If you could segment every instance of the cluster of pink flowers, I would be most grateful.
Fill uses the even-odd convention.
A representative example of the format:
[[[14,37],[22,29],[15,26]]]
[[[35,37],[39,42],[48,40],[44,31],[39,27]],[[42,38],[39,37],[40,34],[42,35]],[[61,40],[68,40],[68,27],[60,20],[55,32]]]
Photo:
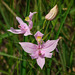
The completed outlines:
[[[52,51],[55,50],[59,40],[59,38],[56,40],[49,40],[45,42],[42,40],[42,38],[44,34],[43,34],[39,31],[37,31],[34,36],[37,42],[37,45],[32,43],[26,42],[19,42],[20,46],[21,45],[25,52],[29,53],[32,59],[36,59],[37,63],[40,67],[42,69],[45,63],[45,57],[50,58],[52,57]],[[32,19],[33,15],[37,12],[32,12],[34,13],[30,12],[29,17],[26,17],[25,20],[29,23],[29,27],[26,23],[24,23],[20,17],[16,17],[16,18],[19,23],[18,28],[21,28],[19,29],[15,29],[12,27],[7,31],[9,31],[15,34],[24,34],[24,36],[32,35],[33,34],[29,31],[32,29],[33,25]],[[55,5],[45,17],[45,19],[50,20],[54,19],[57,14],[58,10],[57,5]]]

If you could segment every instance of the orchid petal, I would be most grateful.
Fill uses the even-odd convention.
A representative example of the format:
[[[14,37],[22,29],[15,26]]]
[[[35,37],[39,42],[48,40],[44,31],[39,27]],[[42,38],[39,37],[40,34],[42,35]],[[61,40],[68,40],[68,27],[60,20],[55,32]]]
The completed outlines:
[[[24,23],[20,17],[16,17],[17,21],[21,24],[23,24]]]
[[[43,34],[39,31],[37,31],[34,36],[36,39],[38,35],[39,36],[42,38],[44,34]]]
[[[30,19],[29,24],[29,28],[32,29],[33,25],[33,23]]]
[[[25,32],[19,29],[15,29],[12,27],[8,30],[6,31],[9,31],[15,34],[23,34]]]
[[[27,42],[19,42],[20,46],[21,45],[25,52],[30,53],[34,53],[36,51],[37,47],[37,45]]]
[[[31,33],[27,32],[23,35],[25,36],[32,35]]]
[[[36,12],[32,12],[34,13],[30,12],[29,17],[31,21],[33,16],[35,13],[38,13]]]
[[[43,43],[45,44],[42,44],[43,48],[47,48],[48,47],[57,41],[58,40],[49,40]]]
[[[46,51],[41,50],[42,56],[44,53],[44,57],[51,58],[52,57],[52,53],[50,53]]]
[[[36,51],[36,52],[30,55],[32,59],[35,59],[39,57],[38,51]]]
[[[41,69],[42,69],[45,63],[45,58],[43,58],[39,56],[36,60],[38,65],[39,65]]]
[[[16,18],[20,25],[24,25],[27,26],[27,24],[23,22],[21,18],[20,17],[16,17]]]
[[[56,52],[60,53],[59,52],[58,49],[56,47]]]
[[[44,44],[42,50],[48,52],[52,52],[56,47],[59,40],[59,39],[55,40],[49,40],[45,43]]]
[[[45,57],[50,58],[52,57],[52,53],[46,52],[45,53]]]
[[[29,28],[27,28],[27,30],[24,35],[24,36],[31,35],[32,35]]]

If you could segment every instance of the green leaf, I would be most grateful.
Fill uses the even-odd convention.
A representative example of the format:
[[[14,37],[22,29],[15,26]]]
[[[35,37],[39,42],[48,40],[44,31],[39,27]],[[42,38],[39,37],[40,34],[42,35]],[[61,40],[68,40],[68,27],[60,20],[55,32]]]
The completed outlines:
[[[12,58],[23,61],[27,61],[25,60],[14,56],[1,52],[0,52],[0,55]]]
[[[0,35],[0,39],[3,39],[13,35],[13,33],[7,32],[7,33]]]
[[[4,74],[8,75],[10,74],[2,70],[0,70],[1,73]]]

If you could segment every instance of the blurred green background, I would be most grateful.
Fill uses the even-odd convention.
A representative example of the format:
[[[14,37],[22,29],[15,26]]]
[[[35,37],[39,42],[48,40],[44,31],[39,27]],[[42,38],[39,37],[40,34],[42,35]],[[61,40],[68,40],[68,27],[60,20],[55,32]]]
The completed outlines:
[[[75,0],[0,0],[0,75],[75,75],[75,8],[74,6]],[[22,50],[21,46],[17,43],[20,41],[23,42],[21,41],[31,42],[36,44],[36,40],[35,40],[34,36],[29,36],[25,37],[22,35],[16,35],[7,31],[10,27],[18,28],[18,23],[16,19],[16,15],[17,16],[21,17],[24,22],[25,22],[25,17],[27,17],[29,15],[30,11],[32,12],[36,12],[38,13],[33,16],[33,29],[31,31],[34,35],[39,29],[44,35],[43,40],[46,41],[52,39],[57,39],[60,35],[62,38],[59,42],[57,47],[59,51],[59,53],[58,54],[55,50],[53,53],[53,57],[50,59],[46,58],[46,62],[44,68],[41,70],[39,66],[37,65],[36,60],[32,60],[30,56]],[[44,25],[45,18],[44,20],[45,15],[49,12],[51,8],[55,6],[57,4],[58,6],[58,14],[54,20],[50,21],[46,21]]]

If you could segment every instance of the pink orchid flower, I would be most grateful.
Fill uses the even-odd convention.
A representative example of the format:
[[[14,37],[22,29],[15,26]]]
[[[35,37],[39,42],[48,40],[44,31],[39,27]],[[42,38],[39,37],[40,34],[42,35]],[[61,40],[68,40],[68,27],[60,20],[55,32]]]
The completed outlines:
[[[35,13],[38,13],[36,12],[32,12],[34,13],[30,12],[29,17],[26,17],[25,20],[26,21],[29,23],[29,28],[32,29],[33,25],[32,18]]]
[[[40,67],[42,69],[45,63],[45,57],[50,58],[52,57],[52,53],[51,53],[56,47],[59,40],[60,39],[54,40],[48,40],[47,42],[43,43],[42,38],[44,34],[42,34],[42,33],[38,31],[34,36],[38,44],[38,45],[27,42],[19,42],[20,46],[21,45],[25,52],[30,53],[30,55],[32,59],[36,59],[37,63]]]
[[[24,34],[24,36],[32,35],[30,31],[30,28],[26,25],[28,24],[24,23],[20,17],[16,17],[16,18],[20,25],[17,25],[19,26],[17,27],[21,29],[14,29],[12,26],[8,31],[9,31],[15,34]]]

